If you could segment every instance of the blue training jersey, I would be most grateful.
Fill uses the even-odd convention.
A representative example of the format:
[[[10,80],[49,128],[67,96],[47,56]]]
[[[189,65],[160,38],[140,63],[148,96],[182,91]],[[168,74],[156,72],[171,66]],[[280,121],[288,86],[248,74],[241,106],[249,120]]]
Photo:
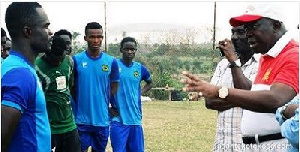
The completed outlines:
[[[112,118],[112,121],[117,121],[122,123],[126,125],[141,125],[142,116],[141,99],[141,85],[140,85],[142,80],[147,81],[147,82],[151,80],[150,74],[146,67],[140,63],[138,62],[132,62],[132,64],[128,66],[125,65],[122,61],[122,59],[117,59],[118,63],[120,75],[120,81],[117,93],[115,94],[113,99],[112,100],[112,105],[116,107],[118,109],[120,116]]]
[[[1,66],[1,104],[7,106],[15,108],[21,112],[21,117],[18,124],[17,128],[13,136],[11,143],[9,147],[9,151],[14,152],[20,152],[24,151],[29,152],[47,152],[51,151],[51,134],[49,122],[46,107],[46,103],[44,94],[40,83],[35,70],[33,67],[21,54],[11,50],[9,55],[5,61]]]
[[[77,112],[75,116],[75,120],[77,124],[97,126],[109,126],[109,119],[108,106],[111,92],[110,83],[119,81],[119,75],[118,66],[115,58],[103,52],[102,51],[98,58],[92,58],[88,55],[87,51],[84,51],[72,57],[74,60],[76,96],[75,100]]]

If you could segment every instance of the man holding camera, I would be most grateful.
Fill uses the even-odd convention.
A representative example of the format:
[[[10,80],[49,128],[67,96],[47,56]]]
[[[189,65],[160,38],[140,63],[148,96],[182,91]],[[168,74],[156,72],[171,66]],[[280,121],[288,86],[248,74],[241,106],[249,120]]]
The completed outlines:
[[[231,31],[232,33],[231,37],[231,41],[227,39],[219,42],[219,48],[223,56],[227,57],[220,61],[211,80],[212,84],[220,86],[225,86],[229,88],[233,88],[244,89],[250,90],[254,79],[258,69],[258,65],[260,54],[252,55],[255,53],[251,50],[246,38],[245,31],[242,25],[237,27],[232,27]],[[205,101],[207,109],[218,110],[218,119],[217,123],[216,136],[213,149],[214,152],[225,151],[240,151],[242,144],[242,136],[240,128],[241,121],[242,115],[242,108],[230,103],[220,99],[212,99],[206,98]],[[229,47],[223,47],[226,43]]]

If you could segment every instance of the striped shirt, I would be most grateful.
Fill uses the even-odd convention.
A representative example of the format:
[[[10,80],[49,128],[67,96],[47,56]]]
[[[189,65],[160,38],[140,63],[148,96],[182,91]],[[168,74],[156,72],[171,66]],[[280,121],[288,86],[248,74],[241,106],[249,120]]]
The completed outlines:
[[[242,136],[240,128],[241,121],[243,109],[239,107],[235,107],[218,113],[217,127],[216,134],[213,151],[217,152],[226,151],[230,152],[235,151],[240,151],[234,146],[241,146],[242,142]],[[228,87],[229,88],[234,88],[231,70],[232,69],[228,68],[229,63],[227,59],[222,59],[219,63],[211,80],[211,84]],[[243,73],[248,79],[252,81],[255,77],[257,73],[258,67],[258,62],[261,54],[255,54],[252,58],[241,67]]]

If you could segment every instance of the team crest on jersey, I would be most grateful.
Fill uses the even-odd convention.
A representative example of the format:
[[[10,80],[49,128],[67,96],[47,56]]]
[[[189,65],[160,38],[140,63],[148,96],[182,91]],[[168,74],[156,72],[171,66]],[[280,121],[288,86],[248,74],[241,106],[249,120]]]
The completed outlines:
[[[108,65],[102,65],[102,71],[107,72],[109,71],[109,69]]]
[[[138,77],[139,75],[138,71],[135,71],[134,74],[135,77]]]
[[[268,80],[270,75],[271,69],[269,68],[265,73],[262,79],[262,81],[267,81]]]

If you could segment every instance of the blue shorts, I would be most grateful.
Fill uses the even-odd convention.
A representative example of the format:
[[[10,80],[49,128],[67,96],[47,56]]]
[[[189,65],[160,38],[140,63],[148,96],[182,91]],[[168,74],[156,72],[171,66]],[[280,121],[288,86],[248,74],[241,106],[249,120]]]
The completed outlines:
[[[144,138],[142,125],[124,125],[118,122],[113,122],[111,123],[110,134],[111,144],[113,151],[114,152],[144,152]]]
[[[105,149],[107,145],[109,133],[109,127],[104,127],[87,125],[77,124],[79,136],[80,136],[81,146],[81,150],[82,152],[88,149],[89,146],[92,146],[93,151],[100,152],[105,152]]]

